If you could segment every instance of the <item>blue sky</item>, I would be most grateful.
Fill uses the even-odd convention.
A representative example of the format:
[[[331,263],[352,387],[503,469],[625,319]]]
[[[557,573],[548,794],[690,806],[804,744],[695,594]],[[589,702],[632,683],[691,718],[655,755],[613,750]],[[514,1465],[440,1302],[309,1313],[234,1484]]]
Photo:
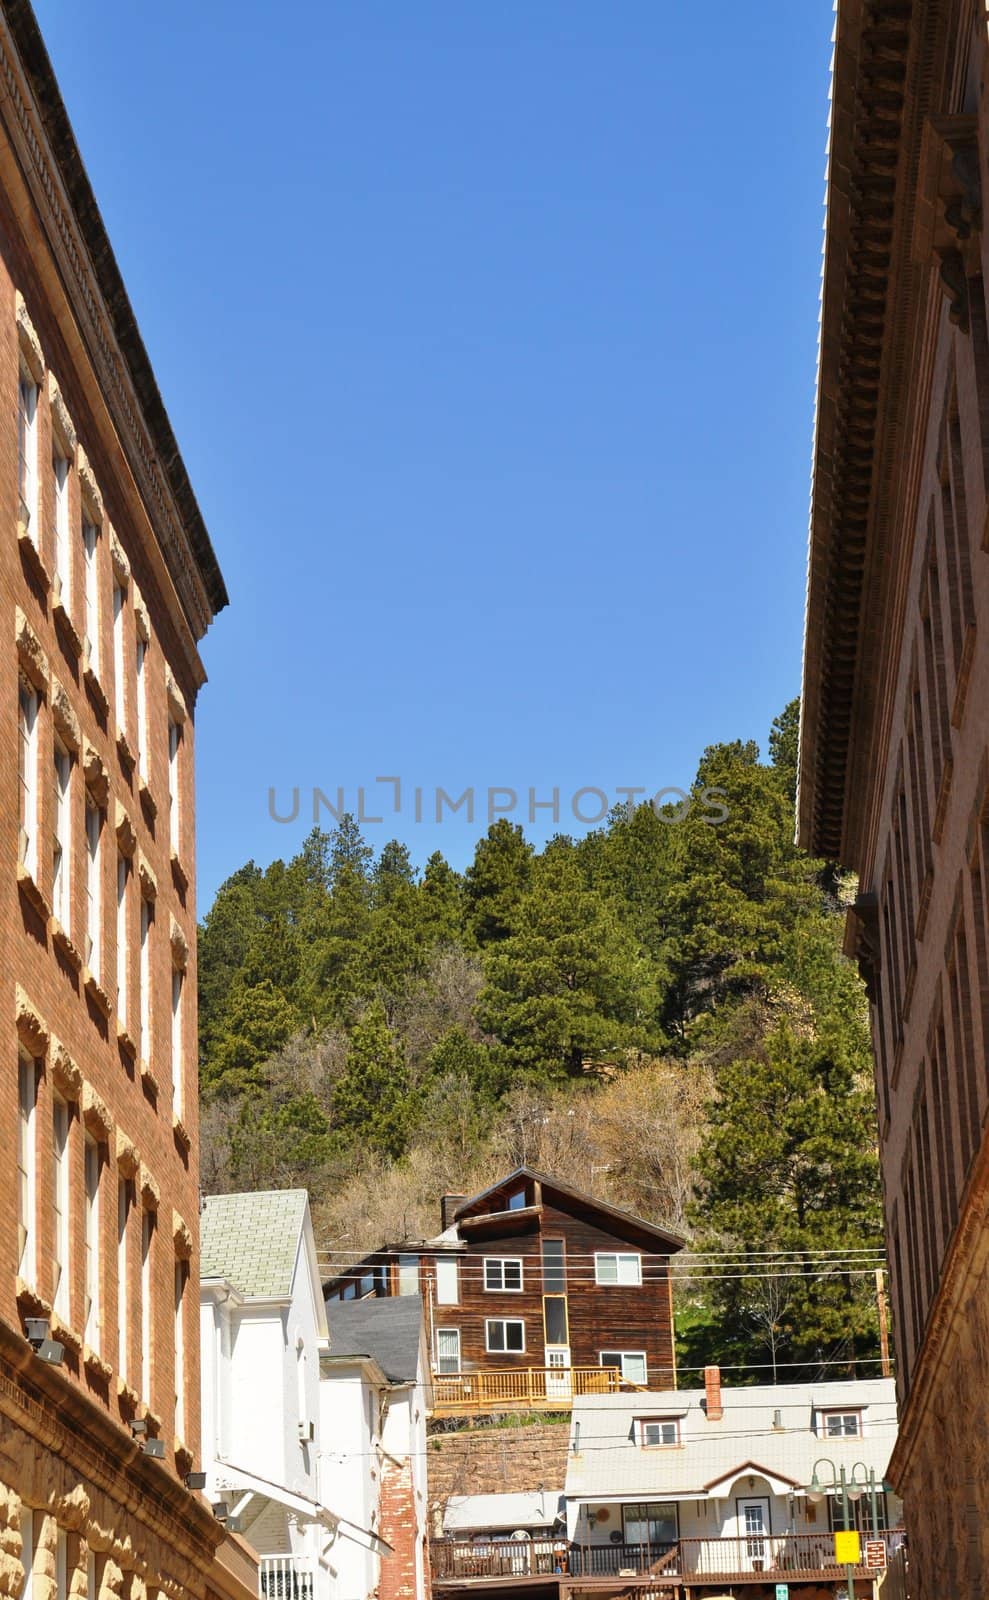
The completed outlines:
[[[576,790],[688,785],[703,746],[728,737],[758,738],[799,685],[831,15],[830,0],[765,0],[756,8],[715,0],[261,0],[135,5],[132,0],[35,0],[63,93],[232,597],[202,647],[210,680],[197,709],[200,910],[237,865],[292,853],[311,824],[314,786],[355,806],[363,785],[370,843],[403,837],[419,864],[436,847],[463,866],[487,820],[488,788],[514,788],[523,822],[529,794],[560,792],[560,824],[543,809],[531,836],[581,829],[569,811]],[[472,786],[477,809],[435,823],[436,788],[458,796]],[[283,813],[299,787],[299,818],[290,826],[270,819],[268,789]],[[401,811],[392,790],[378,775],[402,777]]]

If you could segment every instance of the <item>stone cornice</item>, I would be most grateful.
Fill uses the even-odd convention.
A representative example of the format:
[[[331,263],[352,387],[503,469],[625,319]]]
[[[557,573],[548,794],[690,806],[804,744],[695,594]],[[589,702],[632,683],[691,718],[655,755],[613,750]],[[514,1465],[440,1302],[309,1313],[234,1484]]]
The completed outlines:
[[[23,0],[8,0],[0,12],[0,115],[43,226],[83,340],[135,480],[153,523],[156,536],[194,639],[201,638],[214,614],[228,602],[225,587],[79,153],[45,48],[30,6]]]

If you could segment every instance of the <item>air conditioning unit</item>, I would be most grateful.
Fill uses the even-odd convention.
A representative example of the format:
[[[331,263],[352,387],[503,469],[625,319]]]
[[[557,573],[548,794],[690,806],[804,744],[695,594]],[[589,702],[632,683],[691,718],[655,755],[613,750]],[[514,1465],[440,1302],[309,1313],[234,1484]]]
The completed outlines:
[[[298,1435],[300,1443],[309,1443],[315,1440],[315,1425],[313,1421],[303,1419],[298,1422]]]

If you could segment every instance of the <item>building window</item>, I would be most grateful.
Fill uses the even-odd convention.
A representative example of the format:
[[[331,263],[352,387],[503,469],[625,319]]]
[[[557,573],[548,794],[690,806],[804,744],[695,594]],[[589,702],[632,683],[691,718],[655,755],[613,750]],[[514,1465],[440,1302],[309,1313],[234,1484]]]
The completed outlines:
[[[56,1535],[55,1568],[55,1600],[68,1600],[68,1540],[66,1532],[58,1528]]]
[[[173,1111],[176,1116],[181,1117],[183,1110],[183,1010],[184,974],[179,968],[173,968],[171,983],[171,1047]]]
[[[67,611],[71,612],[70,531],[69,504],[69,461],[63,456],[56,453],[53,459],[54,529],[54,569],[56,584],[55,597]]]
[[[127,857],[118,853],[117,868],[117,913],[116,924],[117,988],[117,1016],[126,1028],[128,1017],[128,969],[129,961],[128,916],[129,886],[131,863]]]
[[[509,1195],[507,1199],[506,1206],[507,1210],[516,1210],[525,1208],[526,1204],[526,1192],[524,1187]]]
[[[641,1256],[636,1253],[595,1253],[595,1282],[599,1285],[617,1285],[638,1286],[642,1283],[641,1264]]]
[[[818,1436],[827,1438],[858,1437],[862,1434],[862,1413],[858,1410],[837,1411],[837,1410],[818,1411]]]
[[[436,1260],[436,1299],[438,1305],[455,1305],[459,1303],[459,1273],[457,1259],[449,1257],[441,1257]]]
[[[39,696],[36,690],[22,674],[19,680],[19,857],[21,865],[37,879],[38,845],[38,757],[37,752]]]
[[[100,673],[100,626],[99,581],[97,553],[99,531],[98,526],[84,518],[82,524],[82,542],[84,575],[85,643],[88,654],[88,667],[98,677]]]
[[[638,1418],[637,1425],[640,1446],[650,1448],[675,1446],[680,1443],[680,1424],[678,1418]]]
[[[35,1118],[37,1091],[37,1070],[35,1060],[21,1051],[18,1060],[19,1102],[18,1143],[18,1273],[30,1284],[34,1284],[36,1271],[35,1237],[37,1180],[36,1165],[36,1137]]]
[[[148,645],[146,640],[138,634],[136,645],[136,656],[137,740],[137,763],[139,773],[146,776],[148,769],[148,730],[146,664]]]
[[[490,1352],[524,1353],[525,1348],[525,1325],[521,1319],[499,1319],[486,1319],[485,1325],[486,1349]]]
[[[141,1222],[141,1396],[147,1403],[151,1403],[153,1329],[152,1296],[153,1237],[155,1220],[153,1212],[146,1207],[142,1209]]]
[[[180,1259],[175,1261],[174,1276],[174,1347],[175,1403],[174,1433],[180,1438],[184,1438],[185,1418],[185,1342],[184,1326],[185,1290],[188,1274],[188,1263]]]
[[[419,1293],[419,1259],[417,1255],[409,1254],[400,1254],[398,1258],[397,1280],[398,1286],[398,1292],[400,1296],[414,1295]]]
[[[130,1299],[128,1239],[132,1194],[131,1183],[125,1178],[119,1178],[117,1189],[117,1328],[118,1346],[117,1365],[118,1375],[124,1382],[128,1381],[130,1337]]]
[[[125,733],[127,725],[126,694],[125,607],[126,593],[123,586],[115,582],[113,588],[113,638],[114,660],[114,691],[115,715],[118,731]]]
[[[624,1540],[626,1544],[647,1546],[652,1550],[661,1551],[675,1544],[678,1537],[677,1508],[675,1503],[646,1503],[642,1504],[627,1504],[622,1507]]]
[[[101,1170],[100,1147],[94,1138],[87,1134],[85,1142],[85,1206],[84,1229],[85,1269],[85,1306],[84,1337],[90,1348],[98,1352],[100,1348],[101,1297],[100,1292],[100,1182]]]
[[[486,1291],[510,1292],[516,1293],[523,1291],[523,1264],[521,1258],[503,1258],[487,1257],[484,1261],[484,1286]]]
[[[437,1342],[437,1370],[439,1374],[452,1374],[459,1373],[461,1369],[461,1337],[459,1329],[438,1329],[436,1334]]]
[[[647,1364],[646,1353],[641,1351],[601,1351],[600,1356],[600,1366],[616,1368],[622,1381],[642,1387],[647,1383]]]
[[[19,1600],[32,1600],[34,1585],[34,1520],[33,1511],[22,1504],[20,1512],[21,1560],[23,1577]]]
[[[543,1288],[544,1294],[566,1294],[565,1253],[563,1240],[544,1239],[541,1246],[542,1254]]]
[[[70,1231],[68,1146],[69,1130],[69,1110],[67,1102],[56,1096],[53,1101],[53,1174],[52,1193],[53,1215],[52,1296],[55,1310],[64,1321],[69,1322],[71,1269],[70,1262],[71,1230]]]
[[[545,1344],[552,1346],[569,1347],[568,1301],[566,1295],[550,1295],[543,1298]]]
[[[180,755],[182,732],[179,724],[173,719],[169,717],[168,726],[168,792],[170,848],[174,854],[180,855],[181,792],[180,787]]]
[[[71,759],[67,750],[56,740],[54,747],[54,801],[53,805],[54,825],[52,855],[52,903],[54,916],[67,932],[71,932]]]
[[[22,369],[19,384],[18,421],[20,515],[35,546],[39,546],[37,506],[37,414],[38,388],[32,378]]]
[[[104,817],[102,809],[87,790],[85,803],[86,857],[86,923],[85,956],[86,963],[97,982],[101,982],[102,966],[102,908],[101,845]]]

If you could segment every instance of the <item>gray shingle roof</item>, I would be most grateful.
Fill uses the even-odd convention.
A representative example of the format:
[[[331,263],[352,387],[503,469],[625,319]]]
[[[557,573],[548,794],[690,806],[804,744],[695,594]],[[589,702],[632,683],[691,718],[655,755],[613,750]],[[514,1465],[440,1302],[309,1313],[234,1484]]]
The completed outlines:
[[[364,1355],[375,1359],[388,1379],[396,1383],[409,1383],[415,1380],[418,1364],[422,1323],[422,1302],[418,1295],[370,1298],[348,1302],[330,1301],[326,1307],[332,1356]]]
[[[206,1198],[200,1222],[201,1238],[201,1277],[222,1278],[247,1297],[288,1297],[291,1292],[293,1274],[308,1201],[306,1190],[286,1190],[212,1196]]]

